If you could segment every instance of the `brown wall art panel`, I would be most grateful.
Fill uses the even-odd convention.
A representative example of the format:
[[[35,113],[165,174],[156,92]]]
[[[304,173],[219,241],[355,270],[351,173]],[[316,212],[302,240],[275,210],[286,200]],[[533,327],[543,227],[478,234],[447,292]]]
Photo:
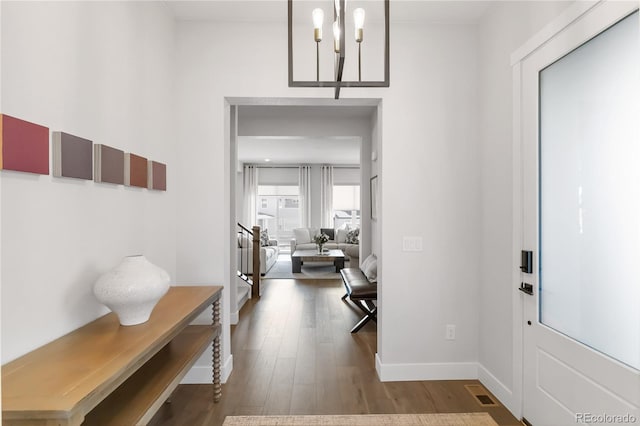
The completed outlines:
[[[125,153],[125,185],[138,187],[147,188],[148,170],[147,172],[148,162],[146,158],[130,153]]]
[[[125,177],[124,168],[125,158],[124,151],[101,144],[94,144],[94,181],[118,184],[124,184],[124,178]]]
[[[148,165],[148,188],[150,189],[166,191],[166,165],[158,162],[149,160]]]
[[[53,175],[57,177],[66,177],[93,180],[93,145],[92,141],[62,132],[53,132],[52,136],[53,168]]]
[[[3,114],[0,117],[1,124],[0,127],[0,142],[2,154],[0,158],[2,169],[20,171],[41,174],[49,174],[49,128]]]

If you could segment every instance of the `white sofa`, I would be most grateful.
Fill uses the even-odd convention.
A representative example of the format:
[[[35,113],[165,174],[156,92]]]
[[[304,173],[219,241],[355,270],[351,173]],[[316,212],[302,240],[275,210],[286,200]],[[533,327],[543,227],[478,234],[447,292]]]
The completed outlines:
[[[253,243],[245,239],[238,239],[237,260],[238,270],[245,274],[249,275],[253,273]],[[265,275],[276,262],[279,254],[279,249],[277,240],[269,239],[269,245],[260,247],[260,271],[261,275]]]
[[[291,241],[291,255],[297,250],[313,250],[317,248],[317,244],[313,241],[313,237],[322,232],[329,234],[331,230],[328,230],[324,228],[298,228],[294,230],[294,237]],[[338,229],[340,230],[333,230],[334,238],[324,244],[324,248],[329,249],[339,249],[343,251],[348,259],[354,264],[359,263],[359,244],[346,243],[345,238],[347,230]],[[309,236],[307,237],[307,232]]]

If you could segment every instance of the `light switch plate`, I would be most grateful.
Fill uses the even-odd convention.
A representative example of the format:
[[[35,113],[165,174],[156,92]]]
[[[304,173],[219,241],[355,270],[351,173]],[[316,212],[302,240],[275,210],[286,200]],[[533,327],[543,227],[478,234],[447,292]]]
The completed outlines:
[[[403,236],[403,251],[408,252],[419,252],[423,251],[423,241],[422,237],[416,236]]]

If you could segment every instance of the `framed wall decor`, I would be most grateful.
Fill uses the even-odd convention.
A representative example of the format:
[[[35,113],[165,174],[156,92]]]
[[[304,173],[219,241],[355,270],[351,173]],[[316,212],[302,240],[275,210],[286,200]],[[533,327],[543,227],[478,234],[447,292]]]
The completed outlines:
[[[378,177],[377,175],[370,178],[370,190],[371,212],[371,220],[377,220],[378,216],[377,208],[378,194]]]

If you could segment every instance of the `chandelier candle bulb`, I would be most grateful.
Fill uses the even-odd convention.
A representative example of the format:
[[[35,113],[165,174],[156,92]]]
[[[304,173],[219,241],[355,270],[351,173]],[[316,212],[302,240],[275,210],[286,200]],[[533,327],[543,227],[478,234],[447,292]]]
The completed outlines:
[[[365,16],[365,12],[363,8],[358,8],[354,10],[355,39],[358,44],[358,82],[362,81],[361,72],[361,44],[363,40],[363,29]]]
[[[314,39],[316,43],[316,81],[320,81],[320,74],[319,59],[320,55],[319,48],[319,44],[322,39],[322,29],[324,17],[324,13],[321,8],[317,8],[312,11],[312,17],[314,28]]]
[[[355,37],[355,41],[359,43],[363,41],[363,29],[365,17],[365,10],[361,8],[354,9],[354,15]]]
[[[340,30],[340,25],[338,20],[335,20],[333,24],[334,44],[334,49],[335,53],[339,53],[340,51],[340,35],[341,37]]]
[[[312,11],[312,17],[314,28],[314,40],[319,43],[322,39],[322,29],[324,17],[324,13],[322,9],[317,8]]]

